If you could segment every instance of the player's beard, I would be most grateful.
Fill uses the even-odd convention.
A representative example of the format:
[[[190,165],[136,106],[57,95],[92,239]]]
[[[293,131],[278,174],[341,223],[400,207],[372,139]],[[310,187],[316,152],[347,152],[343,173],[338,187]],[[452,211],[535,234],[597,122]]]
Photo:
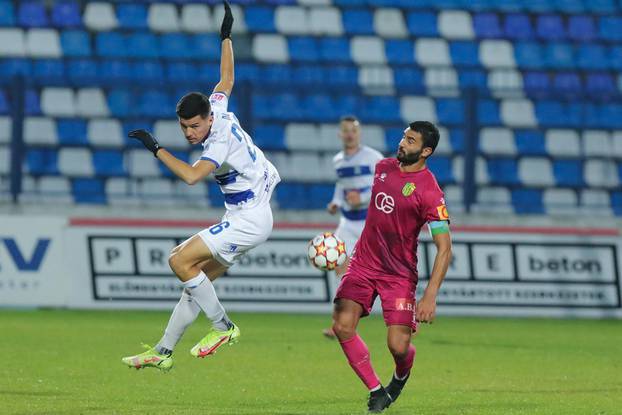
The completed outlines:
[[[412,153],[407,153],[402,149],[398,149],[397,158],[399,162],[403,165],[411,165],[419,161],[421,157],[422,151],[422,150]]]

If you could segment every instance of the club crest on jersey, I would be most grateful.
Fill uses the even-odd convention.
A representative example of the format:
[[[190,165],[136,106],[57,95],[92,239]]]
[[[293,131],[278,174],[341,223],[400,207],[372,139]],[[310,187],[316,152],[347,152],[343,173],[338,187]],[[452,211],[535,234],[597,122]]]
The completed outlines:
[[[376,176],[375,177],[381,181],[384,182],[387,175],[386,173],[382,173],[380,174],[376,174]]]
[[[407,182],[402,189],[402,194],[406,197],[410,196],[416,190],[416,186],[414,183],[410,182]]]

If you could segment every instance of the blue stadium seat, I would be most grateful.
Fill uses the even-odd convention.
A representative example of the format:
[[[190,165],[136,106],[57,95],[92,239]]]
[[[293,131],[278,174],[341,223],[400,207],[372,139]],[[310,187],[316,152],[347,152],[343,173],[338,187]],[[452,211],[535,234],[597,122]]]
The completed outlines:
[[[340,37],[325,37],[320,39],[320,54],[321,60],[328,62],[350,63],[352,60],[350,54],[350,44],[347,38]]]
[[[43,59],[39,60],[34,60],[32,74],[34,79],[41,81],[44,83],[53,83],[55,84],[65,82],[65,66],[63,60],[53,59]]]
[[[559,92],[566,95],[573,95],[580,94],[583,90],[583,86],[579,74],[571,72],[569,73],[564,72],[560,72],[555,74],[554,81],[554,89]]]
[[[100,67],[100,79],[104,82],[113,83],[113,84],[119,81],[126,81],[131,79],[131,67],[129,61],[115,60],[110,60],[106,59],[101,62]]]
[[[437,17],[435,13],[423,11],[414,11],[407,14],[407,24],[410,34],[416,37],[435,37],[439,35],[437,24]]]
[[[27,151],[26,158],[26,165],[30,174],[34,176],[47,175],[59,175],[58,164],[58,152],[54,149],[34,149],[32,148]]]
[[[177,176],[163,163],[158,163],[158,165],[160,172],[163,177],[175,178]],[[172,154],[177,158],[187,163],[191,162],[189,156],[188,152],[181,151],[175,150],[177,151],[171,151]]]
[[[288,42],[289,56],[292,61],[313,62],[318,60],[319,56],[317,40],[312,37],[289,37]]]
[[[587,93],[596,97],[602,97],[608,95],[612,95],[617,93],[616,88],[616,83],[612,75],[608,73],[588,73],[586,79],[586,89]]]
[[[519,214],[542,214],[545,212],[543,202],[542,191],[533,189],[514,189],[511,193],[512,204],[516,213]]]
[[[118,22],[120,27],[135,30],[146,29],[148,28],[147,21],[148,16],[146,6],[139,3],[122,3],[117,5],[116,13]]]
[[[302,65],[294,67],[292,75],[293,77],[293,82],[297,84],[308,85],[320,85],[324,84],[327,80],[326,72],[324,67],[313,65]]]
[[[484,125],[490,126],[491,125],[499,125],[501,124],[499,108],[497,101],[486,99],[484,100],[479,100],[477,110],[478,118],[478,122]]]
[[[288,65],[275,64],[273,65],[267,65],[260,68],[260,78],[263,83],[270,84],[283,84],[287,85],[293,82],[293,78],[292,67]]]
[[[219,186],[216,182],[208,182],[208,198],[211,206],[216,207],[222,208],[224,204],[224,196]]]
[[[114,89],[108,93],[107,98],[107,103],[111,113],[113,116],[122,118],[131,116],[135,114],[132,96],[128,90],[124,89]]]
[[[470,69],[468,70],[463,70],[459,71],[458,75],[458,79],[460,87],[466,88],[471,87],[475,87],[483,90],[487,90],[487,77],[486,73],[482,70],[476,69]]]
[[[465,143],[464,128],[455,128],[450,130],[450,137],[451,147],[455,153],[462,153],[465,149]]]
[[[134,82],[151,84],[149,83],[157,83],[163,81],[164,77],[164,70],[162,64],[158,61],[139,61],[132,64],[131,69],[131,77]]]
[[[546,127],[551,126],[564,126],[566,119],[565,109],[561,102],[548,100],[541,100],[535,102],[535,114],[539,124]]]
[[[565,43],[549,43],[544,54],[544,61],[547,68],[554,69],[574,69],[575,65],[575,59],[573,47],[571,44]]]
[[[7,97],[6,93],[4,90],[0,89],[0,114],[5,114],[9,113],[10,109],[9,105],[9,101]]]
[[[610,41],[614,41],[618,42],[622,41],[622,17],[603,16],[599,20],[599,34],[602,39]]]
[[[553,160],[553,172],[557,186],[581,187],[584,185],[583,176],[583,168],[581,160]]]
[[[539,96],[547,93],[551,88],[551,83],[549,74],[545,72],[525,72],[523,75],[523,87],[526,93],[531,96]]]
[[[515,130],[514,134],[515,136],[515,142],[518,153],[522,155],[543,156],[547,155],[543,133],[538,130]]]
[[[269,7],[260,7],[255,6],[249,7],[245,10],[245,22],[250,32],[275,32],[276,30],[274,20],[274,9]]]
[[[424,87],[424,80],[422,72],[417,68],[408,66],[410,67],[396,67],[393,69],[394,81],[394,85],[398,88],[400,92],[404,93],[413,92],[411,93],[421,92]]]
[[[75,203],[90,204],[106,204],[106,196],[104,183],[101,179],[87,178],[80,179],[72,179],[72,192]]]
[[[171,81],[178,82],[191,82],[196,80],[197,75],[198,71],[196,65],[191,63],[181,62],[174,62],[168,64],[166,68],[166,78]]]
[[[503,34],[501,28],[498,15],[494,13],[485,13],[481,14],[476,14],[473,18],[473,24],[475,33],[478,38],[497,38],[502,37]]]
[[[15,12],[13,4],[11,1],[2,1],[0,4],[0,26],[15,26]]]
[[[277,187],[276,193],[276,197],[278,204],[281,209],[306,209],[309,203],[309,194],[305,186],[301,184],[284,182]]]
[[[612,209],[615,215],[620,216],[622,216],[622,192],[618,191],[616,191],[611,193],[611,203]]]
[[[450,157],[436,155],[428,159],[427,164],[428,168],[432,171],[438,181],[441,185],[455,182],[455,178],[453,177],[452,166],[452,162]]]
[[[140,94],[138,99],[137,108],[139,114],[150,117],[159,117],[163,118],[170,117],[175,106],[168,95],[164,92],[156,90],[150,90]]]
[[[126,49],[126,40],[124,36],[117,32],[104,32],[96,35],[96,39],[95,43],[98,56],[107,58],[114,57],[125,57],[129,55]]]
[[[157,58],[161,55],[158,46],[158,40],[155,35],[148,32],[138,32],[130,34],[126,37],[127,47],[127,54],[129,57],[140,58]]]
[[[298,121],[303,119],[303,111],[301,108],[301,101],[299,97],[291,93],[283,93],[272,96],[274,97],[268,101],[273,103],[273,107],[270,112],[271,119],[281,119],[287,121]]]
[[[296,4],[296,0],[265,0],[265,3],[273,5],[294,5]]]
[[[400,142],[403,135],[404,127],[401,126],[397,127],[387,127],[384,129],[385,133],[385,147],[391,151],[395,151],[398,147],[399,142]]]
[[[159,41],[159,55],[164,58],[175,59],[187,59],[196,56],[194,51],[190,46],[190,39],[187,35],[180,33],[168,33],[160,35]],[[204,60],[207,56],[200,56]]]
[[[439,122],[444,125],[450,125],[463,124],[465,119],[464,118],[465,109],[463,100],[459,99],[445,98],[447,99],[438,99],[436,102],[436,111]]]
[[[607,54],[607,60],[610,64],[612,68],[619,71],[622,70],[622,46],[615,45],[617,46],[612,46],[608,49]]]
[[[506,16],[504,23],[504,33],[505,37],[515,40],[528,40],[533,38],[534,36],[533,28],[532,27],[529,16],[525,14],[511,14]]]
[[[558,15],[541,15],[537,17],[536,32],[539,38],[546,40],[564,40],[566,37],[566,33],[563,21],[562,16]]]
[[[139,120],[124,121],[122,125],[123,132],[123,136],[125,140],[126,147],[144,149],[143,145],[137,140],[131,138],[126,135],[133,130],[144,129],[149,131],[153,131],[153,123],[143,118]],[[133,114],[127,114],[131,116]]]
[[[241,64],[236,64],[235,73],[236,80],[243,81],[249,81],[253,83],[260,81],[260,73],[259,68],[256,64],[252,63],[239,63]],[[215,70],[209,72],[217,75],[218,77],[219,71],[218,67],[214,66]]]
[[[340,114],[356,114],[360,111],[360,106],[359,97],[352,95],[338,95],[334,100],[335,109],[334,110]]]
[[[358,68],[353,66],[345,66],[342,65],[338,66],[332,66],[328,72],[328,76],[327,80],[329,86],[358,86]]]
[[[329,120],[337,120],[341,114],[336,113],[334,109],[335,108],[333,102],[328,94],[315,93],[308,96],[303,99],[302,107],[305,112],[305,118],[311,121],[318,122],[325,122]]]
[[[514,45],[515,57],[518,66],[522,68],[535,69],[541,69],[545,67],[544,62],[544,52],[543,48],[539,43],[533,42],[518,42]]]
[[[198,59],[204,60],[208,59],[218,61],[220,58],[220,40],[218,36],[210,33],[211,34],[197,34],[192,37],[192,56]]]
[[[370,10],[360,9],[347,9],[343,11],[342,20],[344,29],[347,34],[356,35],[370,35],[374,34],[373,16]]]
[[[367,4],[367,0],[334,0],[334,4],[338,6],[366,6]]]
[[[364,103],[361,107],[361,118],[370,122],[398,122],[401,120],[400,103],[396,97],[390,96],[384,96],[380,97],[372,97],[364,98]]]
[[[474,42],[466,41],[460,41],[458,42],[451,42],[449,46],[450,50],[450,54],[452,62],[455,66],[480,66],[479,57],[479,52],[478,43]]]
[[[29,77],[32,72],[32,65],[30,59],[12,58],[6,59],[0,59],[0,77],[7,78],[11,77],[15,75],[22,75],[25,77]]]
[[[95,150],[92,155],[94,168],[96,176],[113,177],[118,177],[127,176],[127,172],[124,163],[123,153],[121,151],[111,150]]]
[[[286,150],[284,129],[281,125],[269,124],[264,124],[255,126],[252,136],[256,145],[265,150]]]
[[[517,162],[513,159],[496,158],[494,159],[489,159],[487,162],[488,175],[492,184],[497,185],[515,185],[519,184]]]
[[[57,3],[53,3],[51,15],[51,19],[54,26],[59,27],[82,27],[82,21],[80,9],[78,2],[73,1],[62,1]]]
[[[271,100],[268,96],[256,93],[252,97],[252,102],[253,114],[257,119],[262,120],[272,119],[272,111]]]
[[[334,191],[334,184],[313,184],[309,185],[309,189],[308,193],[309,195],[307,209],[324,209],[332,199]]]
[[[68,61],[66,67],[68,79],[73,83],[80,86],[83,85],[96,83],[99,79],[98,65],[95,61],[88,59],[77,59]]]
[[[47,15],[44,4],[40,2],[28,1],[19,3],[18,20],[19,25],[25,27],[45,27],[49,25]]]
[[[60,33],[60,40],[63,53],[64,56],[73,57],[87,57],[91,55],[91,51],[90,38],[87,32],[79,30],[67,30]]]
[[[568,19],[568,37],[572,40],[578,41],[587,42],[594,40],[596,36],[596,29],[593,18],[590,16],[579,15],[581,16],[570,16]]]
[[[60,146],[88,146],[86,121],[82,119],[59,119],[57,122],[57,133]]]
[[[596,44],[581,44],[577,50],[577,64],[579,68],[583,69],[600,70],[609,69],[610,65],[607,54],[607,50],[604,46]]]
[[[573,13],[581,13],[585,11],[585,6],[584,8],[583,0],[554,0],[556,10],[560,11],[560,12],[572,14]]]
[[[385,53],[389,64],[414,64],[414,46],[412,41],[406,40],[385,40]]]
[[[599,14],[611,14],[616,12],[617,4],[616,6],[615,0],[588,0],[590,1],[585,1],[585,5],[588,11]]]
[[[31,89],[27,89],[25,97],[25,111],[27,115],[41,115],[42,111],[40,105],[39,93]]]
[[[545,13],[554,11],[554,4],[549,0],[523,0],[521,2],[527,11],[534,13]]]

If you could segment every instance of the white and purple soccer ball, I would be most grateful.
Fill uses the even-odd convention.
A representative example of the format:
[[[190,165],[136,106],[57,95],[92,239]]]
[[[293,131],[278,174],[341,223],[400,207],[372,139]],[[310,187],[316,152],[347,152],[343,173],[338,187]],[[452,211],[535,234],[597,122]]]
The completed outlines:
[[[308,257],[311,264],[315,267],[324,271],[329,270],[333,270],[338,266],[343,264],[347,258],[345,243],[332,232],[325,232],[314,237],[308,244]]]

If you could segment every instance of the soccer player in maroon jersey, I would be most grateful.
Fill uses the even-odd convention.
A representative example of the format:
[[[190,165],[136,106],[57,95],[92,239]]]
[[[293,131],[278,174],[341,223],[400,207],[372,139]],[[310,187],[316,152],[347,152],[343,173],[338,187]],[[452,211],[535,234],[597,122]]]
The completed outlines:
[[[398,148],[397,158],[389,158],[379,161],[376,166],[372,194],[365,227],[357,243],[347,271],[340,284],[335,297],[333,329],[352,368],[370,391],[368,408],[371,413],[380,413],[397,399],[409,376],[415,357],[415,347],[411,343],[412,334],[416,331],[418,322],[431,323],[435,316],[437,294],[451,261],[451,244],[448,215],[443,194],[434,176],[426,166],[426,161],[433,153],[439,141],[439,131],[431,122],[415,121],[405,130]],[[388,329],[388,347],[397,366],[392,378],[385,390],[371,364],[368,348],[356,331],[360,318],[369,314],[376,296],[380,296],[384,319]],[[427,223],[438,251],[429,281],[421,300],[416,304],[415,295],[418,278],[416,253],[420,229]]]

